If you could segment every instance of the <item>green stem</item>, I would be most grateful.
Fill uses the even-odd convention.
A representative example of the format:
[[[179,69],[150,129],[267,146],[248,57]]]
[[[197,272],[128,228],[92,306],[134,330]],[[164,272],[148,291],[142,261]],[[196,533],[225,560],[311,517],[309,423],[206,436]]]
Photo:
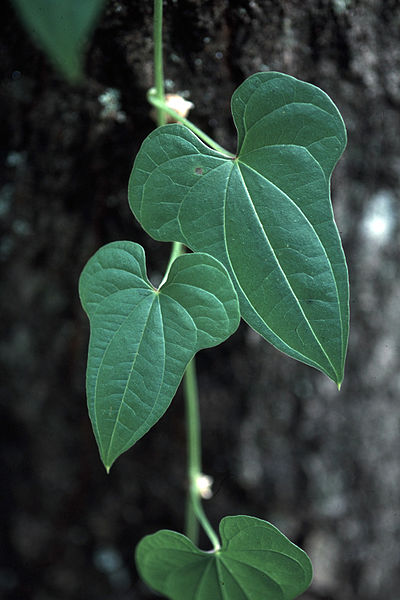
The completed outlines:
[[[189,363],[186,370],[184,380],[184,391],[186,406],[186,426],[188,438],[187,448],[188,456],[189,495],[188,493],[186,512],[186,534],[196,545],[198,542],[198,523],[200,523],[211,542],[215,551],[220,550],[220,543],[217,535],[209,522],[201,504],[200,491],[198,485],[198,480],[201,474],[201,444],[200,421],[199,405],[196,374],[194,358]]]
[[[165,100],[164,85],[163,60],[163,43],[162,39],[163,19],[163,0],[154,0],[154,17],[153,30],[154,52],[154,66],[155,88],[152,88],[154,96],[157,100],[157,123],[159,127],[166,123],[166,113],[164,109]],[[184,252],[183,244],[174,241],[166,271],[160,286],[161,287],[166,281],[172,264],[177,257]]]
[[[154,0],[154,17],[153,28],[154,50],[154,65],[155,87],[155,95],[160,103],[164,103],[164,85],[163,62],[162,26],[163,22],[163,0]],[[166,123],[166,114],[161,105],[156,107],[157,109],[157,121],[159,127]]]
[[[184,390],[186,405],[186,415],[188,435],[188,463],[189,491],[187,500],[186,523],[187,534],[197,544],[198,532],[198,524],[200,523],[213,545],[215,552],[220,548],[219,540],[208,520],[201,505],[200,494],[198,486],[198,479],[201,474],[201,449],[199,412],[197,386],[194,359],[187,366],[184,378]],[[159,127],[166,123],[166,113],[170,114],[187,126],[202,139],[212,147],[226,155],[230,154],[192,124],[167,107],[165,101],[164,86],[163,63],[162,34],[163,10],[163,0],[154,0],[154,63],[155,87],[148,96],[150,101],[157,109],[157,122]],[[185,251],[183,244],[174,241],[165,275],[160,286],[164,284],[167,279],[171,266],[175,259]]]
[[[188,482],[189,490],[187,496],[185,533],[197,546],[199,535],[199,522],[196,515],[193,501],[197,495],[192,489],[195,485],[196,478],[201,471],[201,449],[200,426],[200,419],[198,401],[198,392],[195,372],[194,357],[187,367],[184,379],[184,391],[186,410],[187,457],[188,473]]]
[[[234,158],[236,156],[221,146],[205,133],[190,121],[180,115],[166,104],[165,99],[160,97],[157,89],[151,88],[147,94],[147,98],[150,103],[157,108],[157,110],[170,115],[177,121],[188,127],[194,133],[208,145],[212,148],[230,158]]]

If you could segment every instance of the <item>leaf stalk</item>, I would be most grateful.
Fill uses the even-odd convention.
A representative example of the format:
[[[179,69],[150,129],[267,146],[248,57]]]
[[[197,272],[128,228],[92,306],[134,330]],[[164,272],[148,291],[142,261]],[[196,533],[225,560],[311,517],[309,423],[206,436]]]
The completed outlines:
[[[220,153],[229,158],[235,158],[235,155],[224,148],[189,120],[182,116],[168,105],[165,100],[165,96],[161,97],[156,88],[152,88],[148,91],[147,98],[149,103],[156,107],[157,111],[161,111],[164,115],[168,114],[176,121],[186,126],[196,135],[209,146]]]
[[[176,258],[185,252],[185,248],[182,243],[178,242],[173,242],[173,244],[171,252],[165,273],[160,285],[159,290],[164,284],[167,280],[171,267]]]

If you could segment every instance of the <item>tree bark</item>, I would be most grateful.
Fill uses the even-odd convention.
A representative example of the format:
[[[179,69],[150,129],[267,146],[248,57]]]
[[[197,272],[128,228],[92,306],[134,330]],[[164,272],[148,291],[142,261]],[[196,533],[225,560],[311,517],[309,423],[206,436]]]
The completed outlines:
[[[244,324],[230,341],[198,356],[205,472],[214,478],[214,497],[205,507],[214,525],[228,514],[247,514],[270,520],[309,553],[314,565],[314,581],[303,600],[395,600],[400,586],[400,434],[399,318],[400,60],[400,3],[396,0],[214,0],[172,0],[165,4],[165,74],[168,91],[184,93],[195,105],[190,118],[225,147],[235,150],[235,134],[229,107],[231,93],[249,74],[276,69],[324,88],[338,106],[348,127],[349,146],[333,177],[333,205],[349,264],[352,293],[352,328],[345,381],[340,392],[323,375],[280,354]],[[1,188],[0,192],[1,346],[2,374],[0,436],[4,490],[0,505],[4,529],[0,589],[2,598],[23,600],[143,600],[155,597],[136,577],[132,551],[141,537],[160,528],[182,529],[186,480],[184,415],[181,391],[162,420],[130,451],[120,458],[107,478],[99,459],[86,411],[84,381],[88,328],[77,294],[78,276],[88,258],[103,244],[118,239],[134,240],[145,246],[150,278],[160,280],[170,248],[147,237],[130,212],[127,202],[127,183],[135,153],[154,126],[145,93],[152,84],[152,2],[110,0],[93,36],[87,55],[86,82],[75,88],[62,81],[42,53],[32,43],[8,3],[1,24]]]

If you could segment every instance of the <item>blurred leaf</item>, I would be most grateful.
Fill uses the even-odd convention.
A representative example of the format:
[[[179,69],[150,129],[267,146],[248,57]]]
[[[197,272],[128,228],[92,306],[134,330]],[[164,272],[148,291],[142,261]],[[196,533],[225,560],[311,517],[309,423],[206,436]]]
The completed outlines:
[[[73,83],[83,78],[83,62],[85,45],[93,29],[97,19],[104,5],[105,0],[12,0],[28,32],[44,51],[66,79]]]

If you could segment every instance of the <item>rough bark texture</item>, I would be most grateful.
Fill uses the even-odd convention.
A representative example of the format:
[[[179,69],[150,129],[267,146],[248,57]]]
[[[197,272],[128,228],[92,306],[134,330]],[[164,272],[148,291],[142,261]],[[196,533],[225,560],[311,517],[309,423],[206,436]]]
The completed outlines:
[[[350,145],[333,178],[333,202],[349,263],[352,288],[352,328],[346,377],[340,394],[324,376],[281,355],[244,325],[227,344],[199,354],[198,367],[203,421],[204,471],[215,478],[215,497],[205,506],[214,524],[225,514],[250,514],[271,520],[310,553],[315,569],[314,583],[303,600],[397,600],[400,586],[400,434],[399,316],[400,62],[400,5],[398,0],[170,0],[165,7],[166,78],[169,90],[188,93],[195,106],[191,119],[231,150],[235,136],[229,110],[230,94],[245,77],[259,70],[279,70],[321,86],[339,106],[348,128]],[[84,263],[101,244],[118,239],[131,239],[145,245],[151,275],[155,280],[164,269],[170,248],[147,238],[133,218],[126,202],[127,182],[133,159],[142,140],[153,128],[145,95],[152,82],[152,2],[110,0],[87,54],[87,82],[79,89],[63,83],[21,28],[10,6],[4,2],[1,26],[1,139],[0,246],[1,284],[1,431],[3,492],[0,511],[3,524],[0,596],[8,600],[144,600],[154,597],[137,578],[133,561],[133,547],[143,535],[165,527],[182,530],[185,486],[185,440],[183,402],[180,392],[162,420],[136,447],[121,458],[107,478],[100,463],[85,407],[84,380],[88,327],[77,297],[77,281]],[[119,105],[105,104],[103,93],[111,87],[120,94]]]

